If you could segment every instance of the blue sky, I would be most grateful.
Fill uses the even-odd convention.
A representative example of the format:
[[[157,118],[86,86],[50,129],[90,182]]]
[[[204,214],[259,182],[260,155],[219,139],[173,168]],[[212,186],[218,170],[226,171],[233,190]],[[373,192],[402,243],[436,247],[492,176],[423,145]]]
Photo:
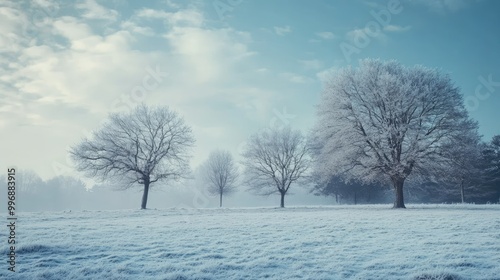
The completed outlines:
[[[261,128],[287,124],[307,132],[315,120],[315,109],[324,81],[332,70],[351,65],[355,66],[360,58],[395,59],[406,65],[420,64],[438,68],[448,74],[461,89],[472,117],[478,121],[485,141],[500,133],[500,66],[499,1],[432,0],[350,1],[246,0],[194,1],[99,1],[95,0],[71,1],[34,0],[30,1],[0,1],[0,98],[1,167],[13,165],[34,170],[44,178],[73,173],[67,154],[68,149],[99,126],[110,112],[122,111],[139,103],[166,105],[182,114],[195,133],[197,142],[192,161],[193,168],[205,160],[212,149],[226,148],[237,156],[248,136]]]

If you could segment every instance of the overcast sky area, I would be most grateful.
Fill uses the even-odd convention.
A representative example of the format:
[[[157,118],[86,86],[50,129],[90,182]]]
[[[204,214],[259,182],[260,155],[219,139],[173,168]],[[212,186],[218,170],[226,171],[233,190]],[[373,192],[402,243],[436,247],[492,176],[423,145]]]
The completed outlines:
[[[500,133],[500,33],[499,1],[430,0],[372,1],[227,0],[189,1],[161,0],[155,1],[95,0],[73,1],[34,0],[30,1],[0,1],[0,136],[0,165],[5,171],[8,166],[34,170],[44,179],[60,175],[76,176],[67,151],[101,125],[109,113],[128,110],[142,102],[151,105],[165,105],[181,114],[192,128],[196,139],[191,165],[194,170],[215,149],[226,149],[233,153],[237,160],[248,136],[263,128],[288,124],[307,133],[315,121],[315,106],[319,101],[323,81],[336,69],[351,65],[356,66],[359,59],[366,58],[395,59],[408,66],[418,64],[438,68],[449,75],[462,92],[472,118],[478,121],[485,142]],[[275,204],[278,199],[277,195],[270,200]],[[294,194],[302,191],[291,189]],[[319,201],[311,196],[310,201]]]

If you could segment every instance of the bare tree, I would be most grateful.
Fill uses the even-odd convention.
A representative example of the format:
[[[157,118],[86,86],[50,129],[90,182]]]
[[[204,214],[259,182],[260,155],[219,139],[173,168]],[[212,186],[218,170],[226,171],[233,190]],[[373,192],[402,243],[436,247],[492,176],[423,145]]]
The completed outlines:
[[[495,135],[489,143],[483,145],[481,153],[481,162],[480,167],[482,170],[482,191],[488,194],[488,201],[493,202],[500,202],[500,135]]]
[[[405,67],[394,61],[384,62],[377,60],[362,60],[358,69],[346,68],[335,74],[324,90],[318,110],[319,119],[314,133],[314,144],[320,149],[316,151],[317,169],[327,181],[332,175],[339,175],[347,179],[361,180],[366,182],[375,181],[384,182],[391,181],[395,194],[394,208],[404,208],[403,187],[405,181],[411,174],[413,178],[434,176],[436,170],[441,170],[449,166],[449,160],[442,147],[449,143],[454,143],[459,136],[477,129],[477,124],[470,120],[458,88],[454,86],[450,78],[434,69],[429,69],[421,66]]]
[[[208,159],[205,163],[204,167],[204,171],[205,179],[209,184],[208,190],[210,194],[219,196],[220,203],[220,207],[222,207],[222,199],[224,195],[229,195],[234,192],[236,188],[235,184],[237,180],[238,176],[238,169],[236,165],[230,152],[220,150],[216,150],[210,154]]]
[[[445,180],[455,186],[459,186],[461,202],[466,203],[466,189],[473,191],[471,188],[476,187],[480,184],[481,171],[479,167],[481,154],[480,137],[475,129],[456,137],[454,142],[451,142],[446,145],[443,145],[443,150],[449,162],[449,168],[443,169],[444,173],[440,175],[441,180],[440,181]]]
[[[247,184],[258,194],[263,195],[268,195],[278,193],[282,196],[280,206],[284,208],[284,198],[289,189],[292,184],[305,176],[305,172],[308,170],[310,163],[308,146],[305,139],[299,130],[291,130],[290,126],[271,130],[265,130],[250,137],[246,148],[243,153],[246,179]]]
[[[178,114],[165,107],[155,107],[151,108],[143,104],[129,113],[111,114],[107,123],[92,135],[92,139],[85,138],[81,143],[71,149],[71,155],[76,165],[77,170],[83,172],[90,177],[97,177],[102,180],[111,179],[118,180],[122,185],[123,189],[129,188],[138,184],[143,185],[143,193],[141,209],[146,209],[148,194],[151,185],[159,181],[172,180],[178,180],[185,177],[189,172],[189,152],[195,141],[191,129]]]
[[[23,170],[18,170],[20,175],[18,179],[19,189],[19,191],[36,193],[40,192],[43,187],[44,183],[43,179],[34,171],[29,169],[21,169]]]

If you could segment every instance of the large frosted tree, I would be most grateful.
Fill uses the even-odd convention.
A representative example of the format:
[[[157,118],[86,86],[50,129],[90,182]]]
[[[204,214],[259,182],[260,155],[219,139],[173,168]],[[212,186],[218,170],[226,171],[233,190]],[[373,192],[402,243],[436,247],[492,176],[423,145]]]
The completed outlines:
[[[119,182],[124,189],[143,184],[143,194],[141,204],[141,209],[146,209],[147,202],[150,186],[158,181],[175,180],[186,177],[189,171],[189,152],[195,141],[191,129],[178,114],[167,107],[149,107],[145,105],[141,105],[128,113],[111,114],[104,126],[94,132],[91,138],[86,138],[80,143],[72,148],[70,152],[78,170],[90,177],[96,177],[103,180],[113,180]]]
[[[345,68],[332,75],[331,79],[325,86],[318,109],[318,121],[313,133],[313,140],[316,158],[316,171],[327,182],[332,175],[342,176],[343,180],[360,180],[366,182],[390,183],[393,187],[395,194],[394,208],[404,208],[403,186],[405,182],[410,176],[414,178],[423,177],[430,179],[450,166],[450,159],[445,151],[449,144],[460,140],[461,135],[475,133],[477,124],[471,121],[463,104],[463,99],[458,89],[447,75],[441,73],[437,70],[420,66],[406,67],[395,61],[361,60],[358,68]]]

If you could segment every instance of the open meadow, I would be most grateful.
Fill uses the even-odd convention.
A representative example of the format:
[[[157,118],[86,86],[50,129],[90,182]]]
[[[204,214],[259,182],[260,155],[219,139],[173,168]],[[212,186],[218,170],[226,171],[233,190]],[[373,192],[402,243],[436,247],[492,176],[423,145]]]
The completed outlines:
[[[275,208],[212,209],[180,209],[20,213],[17,223],[16,273],[10,273],[4,260],[0,279],[261,279],[433,279],[423,275],[455,276],[447,279],[500,279],[500,205],[408,205],[408,209],[400,210],[390,209],[389,205]],[[7,260],[7,244],[3,241],[1,255]],[[2,230],[1,240],[6,240],[6,231]]]

